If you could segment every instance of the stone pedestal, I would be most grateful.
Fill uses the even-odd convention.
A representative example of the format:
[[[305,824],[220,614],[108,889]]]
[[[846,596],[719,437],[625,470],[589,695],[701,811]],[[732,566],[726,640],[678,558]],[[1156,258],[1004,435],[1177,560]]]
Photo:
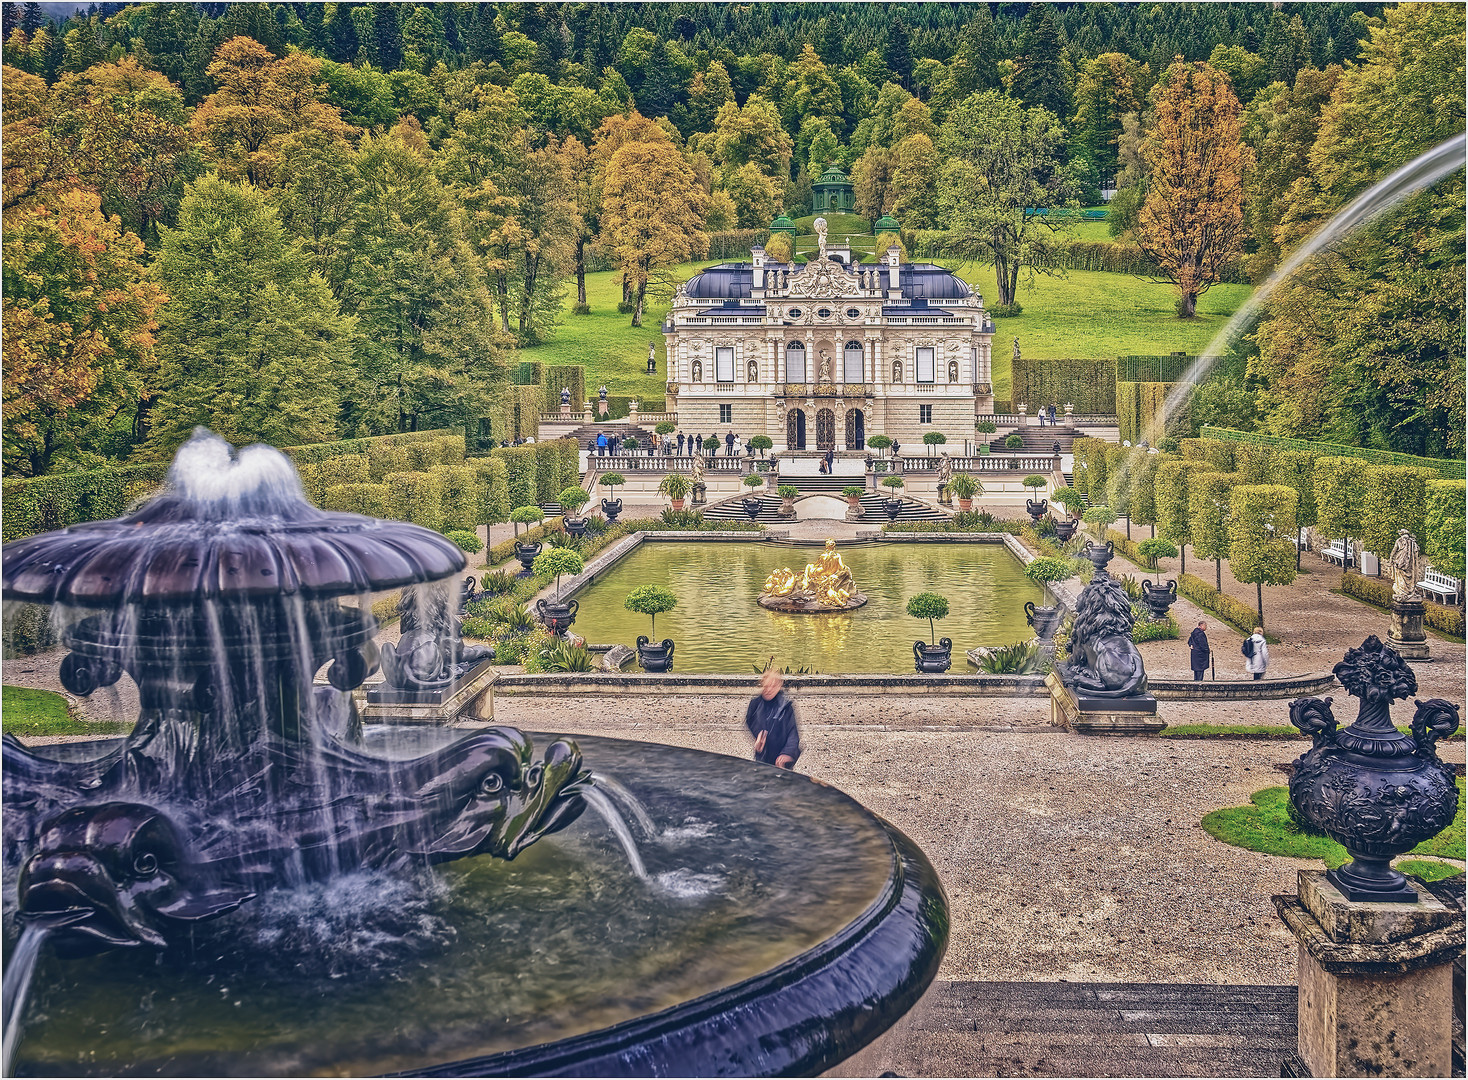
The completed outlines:
[[[1392,599],[1391,626],[1387,645],[1407,660],[1422,662],[1430,659],[1430,650],[1423,627],[1425,607],[1422,599]]]
[[[493,685],[498,675],[491,660],[485,660],[449,686],[440,690],[420,691],[399,690],[381,684],[366,691],[366,705],[360,711],[364,723],[433,724],[451,724],[461,719],[489,721],[493,719]]]
[[[598,415],[602,417],[606,417],[608,413],[608,402],[604,399],[599,399],[597,404],[598,408]]]
[[[591,403],[588,401],[583,404],[582,419],[583,424],[589,424],[593,422]],[[603,402],[603,414],[605,410],[605,406]]]
[[[1156,733],[1165,729],[1167,725],[1156,717],[1156,699],[1148,693],[1121,698],[1095,698],[1078,694],[1063,684],[1058,675],[1053,672],[1045,677],[1045,684],[1050,692],[1052,725],[1072,730],[1080,734],[1110,734],[1119,735]]]
[[[1418,903],[1351,902],[1328,881],[1323,870],[1300,870],[1298,896],[1273,896],[1276,909],[1298,942],[1298,1058],[1295,1069],[1317,1077],[1409,1077],[1450,1075],[1453,1026],[1452,965],[1465,949],[1464,915],[1436,898],[1417,878],[1407,878],[1419,895]]]

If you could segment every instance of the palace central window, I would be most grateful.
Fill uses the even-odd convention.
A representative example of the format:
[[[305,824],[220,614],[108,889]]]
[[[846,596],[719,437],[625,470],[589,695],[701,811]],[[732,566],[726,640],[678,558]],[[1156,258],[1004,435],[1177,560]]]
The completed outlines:
[[[935,379],[935,348],[916,348],[916,382],[921,383],[933,383]]]
[[[720,424],[732,424],[732,404],[719,404],[719,420]]]
[[[716,348],[715,352],[716,374],[716,381],[733,383],[734,379],[734,348]]]

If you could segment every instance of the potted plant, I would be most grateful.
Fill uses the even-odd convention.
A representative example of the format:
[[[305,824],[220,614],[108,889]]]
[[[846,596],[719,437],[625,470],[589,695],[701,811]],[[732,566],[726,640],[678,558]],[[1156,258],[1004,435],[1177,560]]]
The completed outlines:
[[[692,482],[686,474],[674,471],[667,474],[661,482],[658,489],[660,493],[669,497],[673,510],[678,511],[682,510],[685,499],[692,488]]]
[[[752,437],[749,441],[749,446],[758,452],[763,459],[766,452],[774,447],[771,438],[763,434],[759,434]]]
[[[1079,517],[1086,505],[1080,493],[1070,486],[1064,486],[1055,489],[1051,494],[1050,501],[1064,508],[1071,517]]]
[[[983,434],[994,434],[997,430],[995,423],[991,420],[981,420],[976,422],[976,431]]]
[[[1033,560],[1025,566],[1023,571],[1026,577],[1039,584],[1044,588],[1055,582],[1065,580],[1076,576],[1077,570],[1076,560],[1044,556]],[[1043,640],[1053,637],[1064,613],[1058,603],[1045,607],[1038,607],[1032,602],[1026,602],[1024,608],[1028,624],[1035,630],[1036,636]]]
[[[703,449],[711,454],[716,454],[720,446],[723,445],[721,440],[716,436],[711,435],[705,438],[702,443]]]
[[[870,437],[866,439],[867,446],[880,452],[889,449],[892,445],[892,438],[879,434]]]
[[[640,445],[638,439],[634,436],[629,435],[622,441],[622,448],[628,452],[629,454],[636,451]]]
[[[624,507],[621,498],[603,499],[600,504],[604,515],[608,523],[614,523]],[[612,489],[625,485],[625,477],[619,473],[613,472],[602,475],[599,479],[598,483]]]
[[[580,511],[590,500],[591,496],[585,489],[578,486],[564,488],[557,496],[557,501],[567,513],[563,513],[563,524],[567,533],[577,537],[585,535],[587,527],[586,517],[580,516]]]
[[[884,478],[881,482],[882,486],[889,489],[890,494],[883,505],[891,521],[896,521],[902,510],[903,502],[898,492],[905,486],[903,478],[898,475],[891,475]]]
[[[677,603],[676,596],[666,586],[644,585],[630,591],[623,604],[627,610],[651,616],[651,629],[654,634],[656,615],[673,609]],[[674,642],[669,638],[658,644],[653,644],[649,636],[638,636],[636,643],[639,663],[647,673],[660,673],[669,671],[673,662]]]
[[[1095,504],[1085,509],[1082,515],[1082,521],[1093,527],[1097,541],[1103,541],[1106,527],[1116,521],[1118,517],[1107,504]]]
[[[1023,437],[1018,433],[1012,433],[1004,439],[1004,446],[1008,449],[1015,450],[1023,447],[1024,443]]]
[[[933,447],[946,444],[946,436],[941,432],[935,431],[931,431],[924,434],[922,441],[928,448],[928,452],[931,457]]]
[[[1147,561],[1147,569],[1154,572],[1159,569],[1159,561],[1164,558],[1172,558],[1178,555],[1178,548],[1173,542],[1163,537],[1157,537],[1144,540],[1138,545],[1138,551]]]
[[[951,640],[946,637],[934,643],[926,644],[918,640],[914,642],[915,669],[919,673],[944,673],[951,667]],[[936,593],[923,592],[909,598],[906,609],[909,615],[917,619],[927,618],[930,623],[930,638],[935,636],[935,621],[945,618],[949,613],[949,603],[946,597]]]
[[[668,421],[664,421],[657,424],[654,429],[655,433],[660,436],[664,436],[672,434],[676,431],[676,427],[674,423]]]
[[[579,554],[568,548],[552,548],[543,552],[533,560],[533,571],[538,576],[554,575],[556,594],[549,600],[543,598],[537,602],[536,609],[542,620],[550,631],[557,636],[564,635],[574,621],[580,604],[574,599],[563,603],[559,598],[560,579],[563,574],[579,574],[585,569],[584,561]]]
[[[861,506],[860,499],[865,492],[865,488],[854,485],[848,485],[842,489],[842,495],[847,498],[848,504],[851,508],[860,510]]]
[[[788,484],[782,484],[777,487],[777,494],[782,500],[779,514],[783,517],[791,517],[795,516],[794,501],[799,496],[799,491],[796,486]]]
[[[513,510],[511,516],[515,534],[514,551],[522,566],[522,577],[527,576],[531,573],[533,560],[541,553],[542,546],[538,541],[522,544],[518,539],[520,523],[532,526],[544,521],[544,513],[536,505],[524,505]]]
[[[752,474],[743,478],[743,485],[750,490],[750,494],[741,500],[743,509],[751,521],[756,521],[763,508],[763,498],[755,493],[755,489],[763,487],[765,482],[762,476],[756,474]]]
[[[947,490],[950,495],[958,499],[960,511],[967,512],[971,510],[973,497],[983,491],[982,485],[973,477],[966,473],[957,473],[947,482]]]

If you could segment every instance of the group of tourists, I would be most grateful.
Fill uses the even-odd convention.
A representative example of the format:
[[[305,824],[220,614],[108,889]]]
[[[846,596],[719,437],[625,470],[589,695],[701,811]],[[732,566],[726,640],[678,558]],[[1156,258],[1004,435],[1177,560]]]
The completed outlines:
[[[1039,408],[1038,415],[1040,422],[1040,426],[1044,426],[1047,422],[1052,426],[1057,426],[1057,415],[1056,406],[1052,404],[1048,406],[1043,406]]]
[[[703,452],[705,437],[700,434],[686,435],[680,431],[675,437],[671,434],[651,437],[646,441],[645,449],[648,456],[694,455]],[[624,438],[614,433],[602,432],[588,442],[588,451],[599,456],[614,455],[626,451]],[[754,450],[748,438],[741,439],[730,429],[723,438],[726,456],[735,456],[737,452],[753,456]],[[643,444],[639,443],[635,449],[644,449]],[[708,438],[719,439],[715,434]]]
[[[1269,663],[1268,645],[1261,626],[1255,626],[1250,636],[1243,641],[1240,651],[1244,659],[1244,670],[1256,681],[1263,679]],[[1213,663],[1211,647],[1207,637],[1207,622],[1200,622],[1192,631],[1187,642],[1190,653],[1190,664],[1195,681],[1202,681],[1205,673]]]

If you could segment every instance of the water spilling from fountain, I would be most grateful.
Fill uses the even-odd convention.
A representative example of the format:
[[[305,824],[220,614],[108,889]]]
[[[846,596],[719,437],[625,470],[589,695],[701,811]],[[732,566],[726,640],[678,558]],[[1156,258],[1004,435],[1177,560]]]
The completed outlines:
[[[378,666],[372,595],[445,581],[464,567],[458,548],[431,530],[311,508],[285,458],[265,447],[234,454],[220,440],[201,434],[178,456],[168,490],[127,519],[84,525],[8,545],[4,564],[6,600],[57,606],[66,688],[83,696],[127,677],[138,687],[139,720],[128,738],[30,750],[7,736],[4,757],[7,966],[5,1047],[17,1074],[289,1075],[310,1072],[550,1073],[815,1071],[840,1061],[897,1019],[933,977],[947,937],[946,905],[931,867],[912,843],[837,791],[779,770],[696,751],[478,725],[471,730],[362,724],[353,693]],[[582,765],[582,749],[596,761],[602,788]]]

